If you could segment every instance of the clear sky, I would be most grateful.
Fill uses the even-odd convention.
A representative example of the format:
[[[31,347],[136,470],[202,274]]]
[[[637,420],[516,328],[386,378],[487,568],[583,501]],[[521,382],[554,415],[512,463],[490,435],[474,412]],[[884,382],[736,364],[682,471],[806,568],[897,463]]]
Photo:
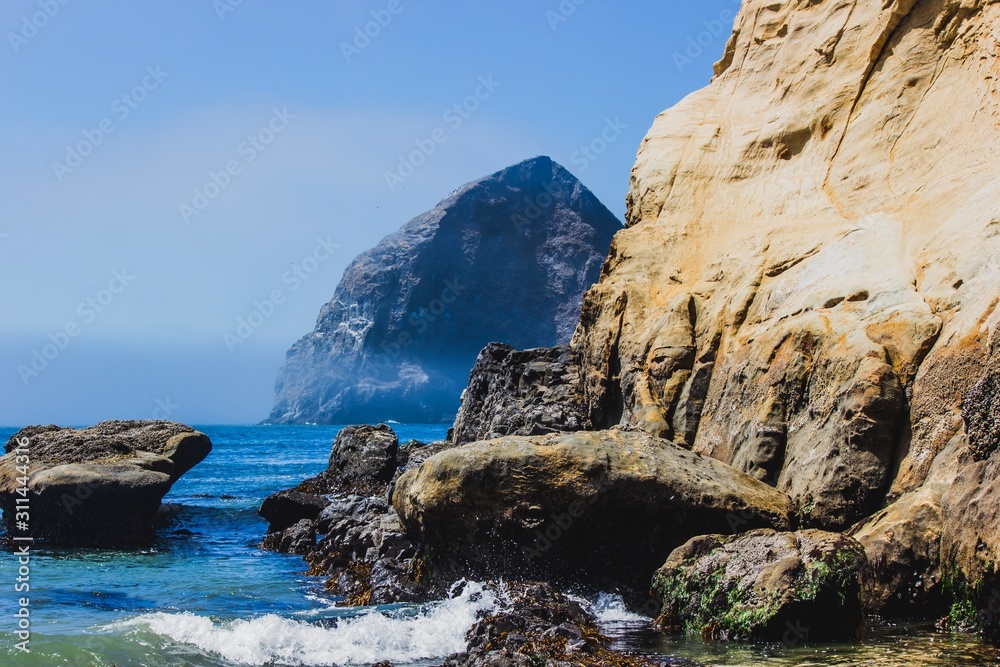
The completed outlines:
[[[5,0],[0,12],[0,276],[0,425],[83,424],[105,419],[166,417],[190,423],[250,423],[268,416],[275,377],[288,347],[311,328],[350,259],[466,182],[535,155],[549,155],[573,172],[621,217],[635,150],[656,115],[708,81],[730,31],[739,0],[377,0],[370,2],[227,0]],[[257,308],[252,335],[235,346],[224,338]],[[582,152],[612,123],[618,128],[600,154]],[[271,308],[266,302],[276,290],[283,298]]]

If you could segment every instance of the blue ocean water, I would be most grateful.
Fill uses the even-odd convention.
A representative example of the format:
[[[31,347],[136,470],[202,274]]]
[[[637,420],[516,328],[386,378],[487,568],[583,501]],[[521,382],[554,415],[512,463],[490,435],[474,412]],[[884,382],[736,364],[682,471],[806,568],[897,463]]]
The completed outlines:
[[[383,659],[401,660],[438,657],[449,649],[447,636],[437,643],[394,633],[379,638],[376,623],[356,623],[352,633],[340,631],[339,649],[323,650],[336,633],[318,624],[359,614],[334,607],[334,601],[324,593],[321,580],[305,576],[303,558],[260,551],[256,546],[268,527],[256,510],[269,493],[293,486],[326,468],[332,442],[340,426],[199,426],[213,440],[214,450],[206,460],[178,481],[165,499],[176,516],[151,548],[136,552],[49,549],[35,552],[31,565],[31,655],[13,650],[17,594],[12,590],[18,567],[10,552],[0,554],[0,665],[231,665],[264,664],[283,658],[285,664],[363,664]],[[393,425],[401,440],[437,441],[445,436],[445,425]],[[410,615],[447,613],[449,609],[416,609]],[[0,441],[5,442],[15,431],[0,428]],[[461,637],[452,637],[451,650],[461,648]]]
[[[318,578],[306,577],[302,558],[262,551],[256,547],[267,527],[256,511],[267,494],[293,486],[325,468],[338,426],[199,426],[214,442],[213,453],[178,482],[165,499],[176,515],[152,547],[141,551],[41,550],[33,554],[30,577],[31,654],[20,653],[15,647],[17,594],[13,590],[18,565],[10,551],[0,551],[0,666],[25,667],[236,667],[274,665],[301,667],[368,665],[387,659],[400,667],[429,667],[465,647],[464,635],[480,610],[493,608],[498,602],[478,584],[467,585],[455,598],[431,604],[360,609],[338,609]],[[787,646],[706,644],[695,638],[666,638],[649,632],[648,620],[628,613],[614,597],[604,596],[591,602],[608,632],[617,638],[620,647],[660,657],[665,665],[816,665],[900,667],[904,665],[1000,665],[1000,654],[967,636],[938,634],[928,625],[883,626],[865,640],[856,644]],[[392,424],[401,440],[433,441],[444,437],[446,426]],[[0,428],[0,441],[5,442],[15,431]]]

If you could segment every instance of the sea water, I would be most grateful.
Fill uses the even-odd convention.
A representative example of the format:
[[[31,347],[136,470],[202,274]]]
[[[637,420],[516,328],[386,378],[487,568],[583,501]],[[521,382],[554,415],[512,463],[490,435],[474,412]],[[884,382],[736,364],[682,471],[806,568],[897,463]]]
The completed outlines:
[[[29,594],[14,592],[18,566],[13,552],[0,550],[0,666],[77,667],[200,667],[369,665],[386,659],[401,667],[429,667],[465,647],[465,635],[479,613],[500,604],[483,585],[472,583],[458,588],[452,598],[428,604],[344,609],[323,588],[323,579],[306,576],[302,557],[265,552],[256,547],[268,527],[256,510],[268,494],[291,487],[325,469],[338,426],[199,426],[214,442],[211,456],[180,479],[165,499],[173,517],[150,548],[130,551],[39,549],[32,554]],[[617,597],[607,595],[587,601],[620,648],[656,656],[667,665],[927,665],[1000,665],[998,653],[966,636],[936,633],[926,625],[878,626],[863,642],[847,645],[811,645],[807,638],[793,645],[732,645],[665,638],[651,631],[648,619],[628,612]],[[31,654],[15,649],[18,597],[30,597]],[[402,443],[412,438],[426,442],[444,438],[446,426],[392,424]],[[15,429],[0,429],[0,441],[6,442]]]

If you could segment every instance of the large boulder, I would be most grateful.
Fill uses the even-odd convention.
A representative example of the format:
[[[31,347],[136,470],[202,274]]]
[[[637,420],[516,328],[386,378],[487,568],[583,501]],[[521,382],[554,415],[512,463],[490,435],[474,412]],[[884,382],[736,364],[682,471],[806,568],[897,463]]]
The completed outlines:
[[[657,623],[663,630],[692,632],[708,639],[784,641],[789,644],[800,644],[806,641],[851,640],[858,634],[863,618],[860,591],[865,555],[861,546],[850,537],[812,529],[791,533],[769,530],[756,530],[737,536],[708,535],[694,538],[673,552],[653,578],[653,590],[662,599],[663,609]]]
[[[864,576],[863,598],[867,611],[889,617],[933,617],[943,613],[945,600],[942,588],[942,572],[940,546],[943,528],[942,499],[947,487],[942,484],[927,484],[919,489],[905,494],[896,501],[853,529],[849,533],[865,550],[868,566]]]
[[[21,429],[6,444],[6,454],[0,460],[0,504],[9,536],[30,536],[50,544],[112,548],[147,544],[154,539],[155,519],[163,497],[180,477],[208,455],[212,447],[208,437],[184,425],[163,421],[108,421],[86,429],[34,426]],[[26,488],[30,517],[26,529],[15,520],[21,488]],[[26,463],[28,475],[26,481],[23,474]]]
[[[456,445],[508,435],[538,435],[561,431],[576,431],[588,427],[589,419],[580,376],[580,368],[569,347],[541,348],[519,351],[508,345],[493,343],[482,350],[470,375],[469,383],[462,395],[462,403],[455,421],[451,439]]]
[[[649,575],[660,565],[672,549],[694,536],[708,532],[730,532],[760,527],[788,528],[792,506],[785,495],[719,461],[684,450],[672,443],[641,433],[607,431],[533,437],[511,436],[447,450],[428,459],[417,469],[406,472],[397,483],[392,501],[411,537],[428,548],[431,579],[450,581],[459,576],[531,578],[606,590],[622,587],[633,593],[647,589]]]
[[[439,422],[453,419],[468,373],[482,347],[495,340],[522,348],[568,343],[576,325],[583,294],[598,276],[612,238],[622,224],[577,178],[547,157],[537,157],[467,184],[352,261],[330,301],[321,311],[314,331],[295,343],[276,382],[276,403],[269,420],[282,423],[336,423],[392,419],[403,422]]]

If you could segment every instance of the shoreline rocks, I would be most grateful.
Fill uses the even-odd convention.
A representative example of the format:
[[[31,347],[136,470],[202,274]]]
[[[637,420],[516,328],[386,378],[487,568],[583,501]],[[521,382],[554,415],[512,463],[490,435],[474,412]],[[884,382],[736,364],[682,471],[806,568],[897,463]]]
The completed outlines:
[[[327,469],[292,489],[278,492],[266,498],[258,513],[269,522],[268,531],[260,545],[262,549],[302,555],[309,566],[309,575],[327,577],[326,590],[341,598],[343,606],[351,606],[426,601],[444,592],[427,585],[421,551],[404,532],[395,511],[386,499],[394,480],[411,461],[415,464],[440,446],[413,442],[400,446],[396,435],[388,425],[346,426],[336,435]]]
[[[568,347],[520,351],[495,345],[480,353],[451,440],[454,445],[400,475],[392,502],[430,582],[491,574],[639,591],[660,566],[655,585],[666,596],[662,623],[719,638],[772,639],[800,614],[813,639],[850,637],[863,608],[889,615],[948,613],[949,627],[978,628],[989,641],[1000,642],[1000,333],[1000,247],[997,168],[996,9],[993,2],[916,2],[912,0],[780,3],[744,0],[712,83],[657,116],[638,150],[627,197],[627,228],[616,233],[598,282],[584,296],[579,324]]]
[[[539,578],[554,583],[639,596],[648,589],[649,577],[673,549],[694,536],[710,532],[734,532],[763,527],[788,529],[793,505],[784,494],[720,462],[642,433],[605,431],[531,437],[511,436],[445,450],[399,477],[393,496],[394,506],[410,538],[427,548],[430,581],[446,584],[463,577],[528,579]]]
[[[213,446],[208,437],[184,425],[162,421],[107,421],[85,429],[62,428],[54,426],[33,426],[22,429],[6,443],[6,455],[0,458],[0,503],[9,537],[17,528],[14,521],[20,462],[15,451],[20,443],[25,442],[30,472],[27,486],[31,517],[29,534],[41,542],[52,545],[109,548],[141,546],[152,542],[155,536],[155,521],[163,498],[177,479],[208,456]]]
[[[534,582],[512,582],[494,591],[501,600],[501,609],[479,619],[468,633],[468,647],[466,652],[449,657],[441,667],[534,667],[538,665],[573,665],[577,667],[655,667],[659,662],[610,650],[611,642],[601,631],[594,616],[580,603],[571,599],[549,584]]]
[[[653,590],[663,601],[663,609],[657,621],[658,627],[669,632],[692,632],[708,640],[784,641],[788,644],[801,644],[810,641],[842,641],[856,638],[863,619],[860,590],[865,554],[859,543],[843,535],[815,530],[784,533],[768,530],[754,530],[738,536],[707,535],[694,538],[673,552],[653,579]]]

